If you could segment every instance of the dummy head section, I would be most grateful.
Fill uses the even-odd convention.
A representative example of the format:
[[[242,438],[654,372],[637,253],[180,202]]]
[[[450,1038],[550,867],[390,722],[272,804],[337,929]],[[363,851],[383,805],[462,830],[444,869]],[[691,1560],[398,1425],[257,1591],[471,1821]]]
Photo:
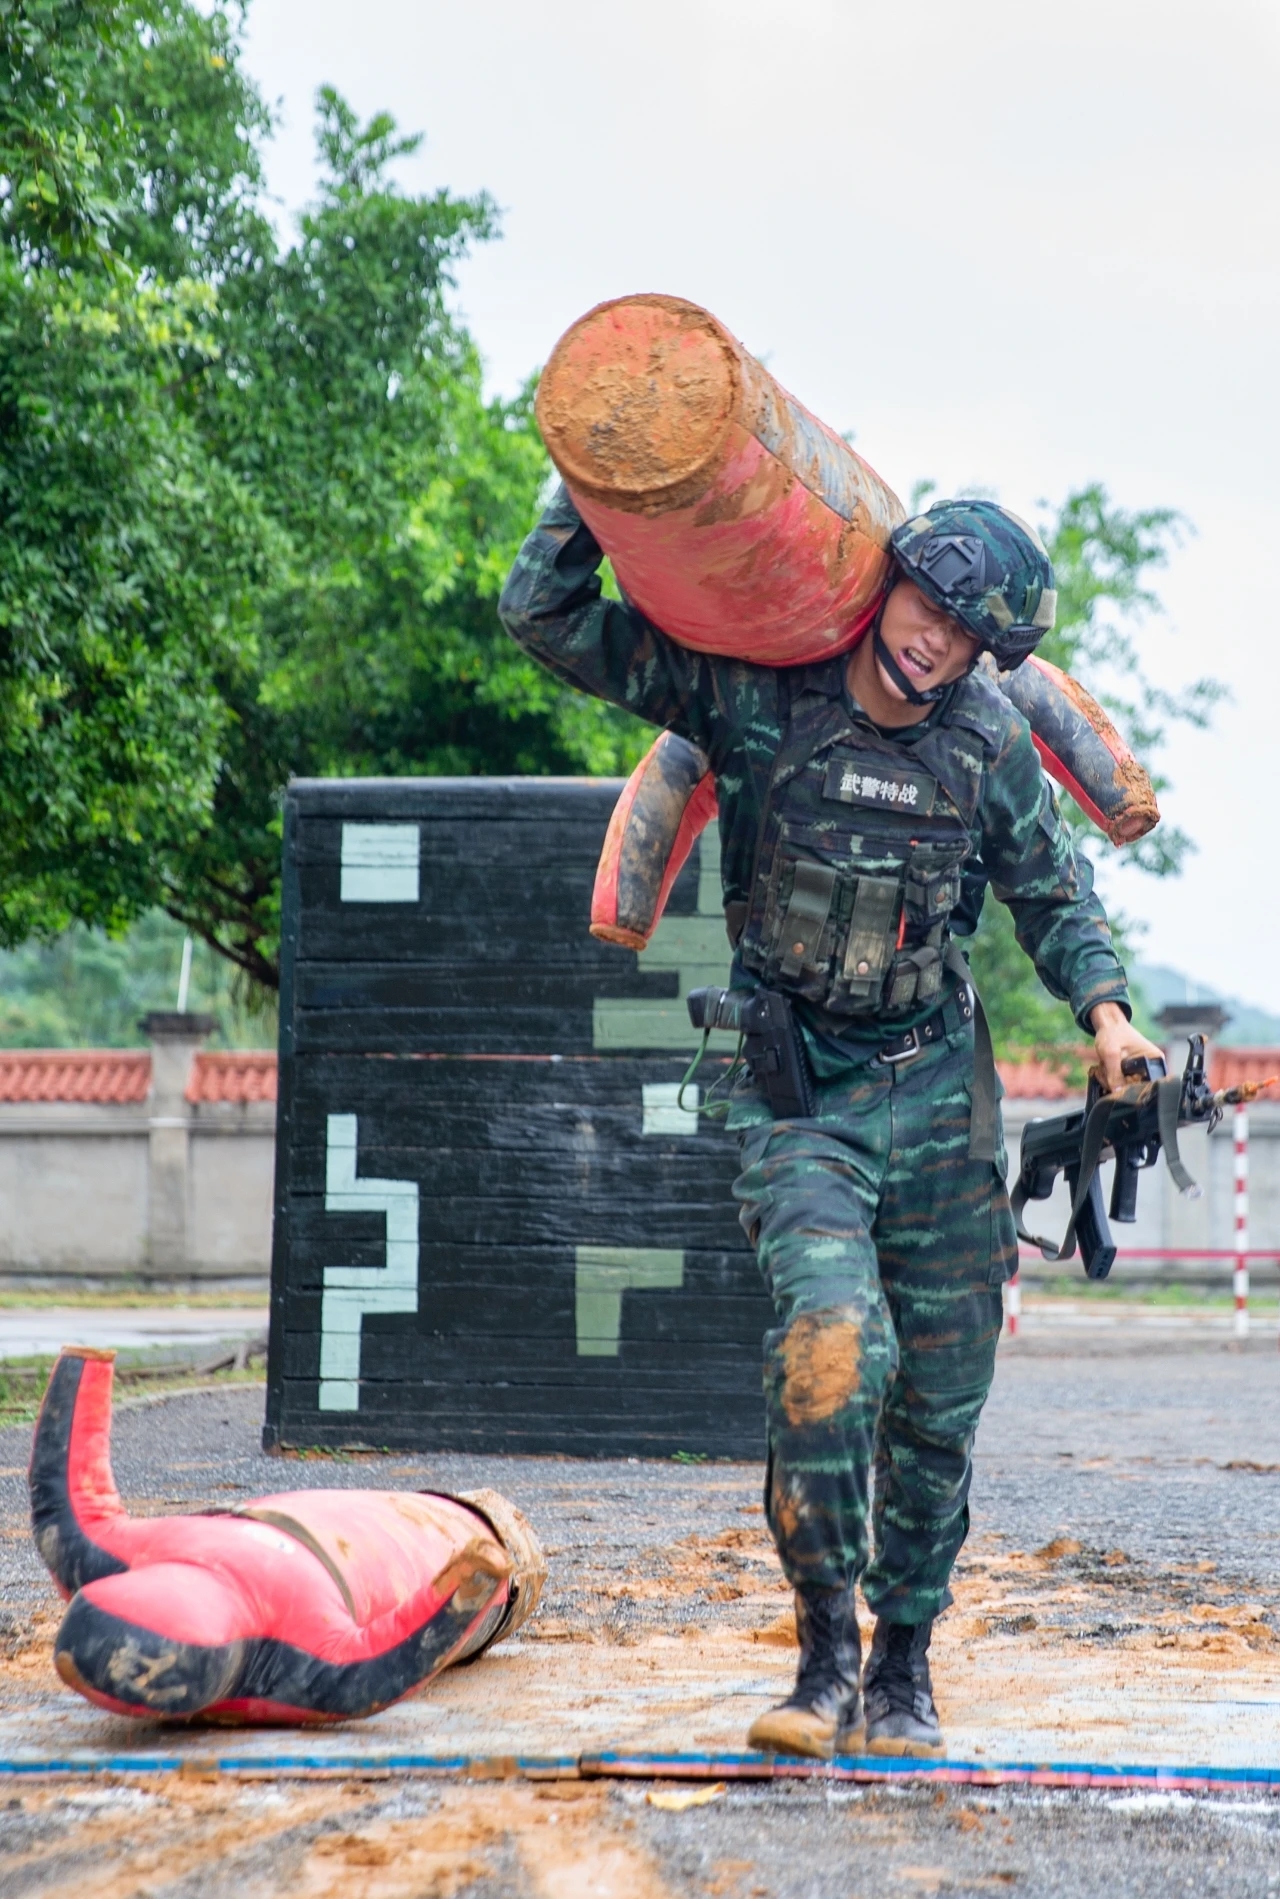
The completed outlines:
[[[127,1570],[128,1562],[112,1548],[112,1533],[124,1515],[110,1464],[110,1432],[114,1353],[76,1347],[61,1353],[52,1370],[35,1429],[29,1475],[33,1532],[37,1547],[61,1594],[68,1599],[85,1584]]]

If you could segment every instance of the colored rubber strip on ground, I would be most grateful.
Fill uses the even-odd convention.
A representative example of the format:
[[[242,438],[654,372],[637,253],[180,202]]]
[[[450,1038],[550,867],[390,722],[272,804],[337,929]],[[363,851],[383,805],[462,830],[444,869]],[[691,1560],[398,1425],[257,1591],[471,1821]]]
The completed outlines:
[[[838,1757],[831,1762],[756,1754],[603,1752],[576,1756],[487,1756],[357,1753],[211,1754],[178,1752],[168,1753],[48,1756],[0,1759],[0,1778],[138,1776],[180,1773],[193,1776],[224,1775],[228,1777],[439,1776],[480,1779],[620,1778],[753,1781],[796,1778],[893,1784],[905,1780],[986,1787],[1008,1786],[1105,1791],[1213,1792],[1251,1790],[1280,1791],[1280,1766],[1228,1767],[1132,1764],[932,1761],[878,1757]]]

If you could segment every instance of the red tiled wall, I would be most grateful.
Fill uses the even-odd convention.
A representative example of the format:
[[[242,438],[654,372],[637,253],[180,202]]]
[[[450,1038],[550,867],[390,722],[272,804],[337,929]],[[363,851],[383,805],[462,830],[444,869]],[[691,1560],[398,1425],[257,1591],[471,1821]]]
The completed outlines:
[[[0,1052],[0,1103],[71,1102],[137,1106],[147,1100],[151,1081],[151,1056],[146,1050],[25,1050]],[[277,1062],[274,1052],[266,1051],[197,1052],[185,1096],[190,1103],[249,1103],[276,1100]]]
[[[150,1088],[151,1058],[145,1050],[0,1050],[0,1102],[78,1102],[126,1105],[143,1104]],[[194,1058],[185,1098],[193,1104],[266,1102],[277,1099],[277,1057],[272,1051],[200,1051]],[[1210,1056],[1210,1080],[1215,1090],[1280,1075],[1280,1049],[1214,1048]],[[1033,1060],[1019,1063],[1001,1062],[998,1066],[1008,1099],[1064,1100],[1074,1092],[1048,1063]]]
[[[277,1058],[273,1052],[244,1051],[216,1052],[197,1052],[186,1092],[186,1099],[192,1103],[229,1102],[239,1104],[262,1101],[275,1101],[277,1097]]]
[[[24,1050],[0,1052],[0,1102],[85,1102],[126,1105],[143,1103],[150,1088],[151,1058],[147,1051],[117,1050]]]

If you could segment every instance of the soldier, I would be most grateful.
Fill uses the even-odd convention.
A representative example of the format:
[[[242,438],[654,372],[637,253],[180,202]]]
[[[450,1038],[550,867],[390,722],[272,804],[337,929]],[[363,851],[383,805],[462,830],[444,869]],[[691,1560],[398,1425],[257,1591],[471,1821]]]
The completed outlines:
[[[750,1079],[735,1089],[729,1123],[741,1136],[741,1172],[734,1189],[779,1321],[764,1339],[768,1443],[765,1512],[795,1599],[801,1655],[794,1692],[750,1728],[751,1746],[823,1757],[842,1751],[941,1756],[943,1745],[927,1660],[934,1620],[951,1600],[947,1581],[966,1534],[974,1432],[993,1377],[1004,1284],[1017,1267],[991,1046],[956,938],[975,930],[988,883],[1009,908],[1042,980],[1093,1037],[1107,1087],[1121,1086],[1124,1059],[1161,1054],[1131,1027],[1127,987],[1087,860],[1077,856],[1024,719],[1001,693],[993,673],[1020,664],[1054,622],[1053,569],[1037,534],[1010,512],[986,500],[941,502],[894,531],[892,578],[870,633],[847,656],[783,670],[683,649],[630,605],[601,597],[600,548],[562,487],[521,550],[499,606],[511,636],[560,678],[684,736],[706,752],[716,776],[733,989],[766,986],[790,998],[814,1084],[815,1114],[779,1120]],[[864,1681],[854,1595],[858,1582],[877,1621]],[[873,1554],[867,1522],[874,1469]]]

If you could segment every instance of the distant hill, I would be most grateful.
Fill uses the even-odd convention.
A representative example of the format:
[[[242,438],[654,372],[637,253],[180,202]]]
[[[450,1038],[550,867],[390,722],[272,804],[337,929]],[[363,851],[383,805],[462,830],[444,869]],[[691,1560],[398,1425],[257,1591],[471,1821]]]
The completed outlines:
[[[1225,1046],[1280,1047],[1280,1016],[1198,984],[1167,966],[1138,963],[1132,966],[1131,975],[1149,1010],[1153,1013],[1169,1003],[1214,1002],[1230,1012],[1230,1019],[1217,1040]]]

